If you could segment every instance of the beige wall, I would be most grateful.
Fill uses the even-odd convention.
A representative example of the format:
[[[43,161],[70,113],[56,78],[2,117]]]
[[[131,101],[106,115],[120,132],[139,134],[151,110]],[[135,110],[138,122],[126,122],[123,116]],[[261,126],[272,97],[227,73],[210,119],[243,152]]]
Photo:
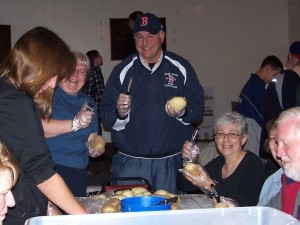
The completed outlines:
[[[70,45],[73,50],[85,51],[96,48],[100,50],[104,58],[103,74],[107,80],[112,68],[120,61],[110,61],[110,39],[109,18],[127,18],[128,14],[136,10],[141,10],[145,12],[152,12],[161,17],[166,17],[167,29],[167,46],[168,50],[176,52],[188,59],[194,67],[203,86],[214,87],[215,99],[215,115],[230,110],[230,101],[236,99],[242,87],[248,78],[251,72],[256,72],[264,57],[271,54],[277,55],[284,63],[290,41],[300,39],[299,30],[299,11],[291,6],[299,6],[299,0],[154,0],[150,1],[136,0],[28,0],[0,0],[0,24],[11,24],[12,36],[12,45],[26,31],[32,27],[40,25],[49,27],[59,34]],[[291,21],[291,17],[298,19]]]
[[[298,0],[288,0],[289,27],[289,39],[290,43],[294,41],[299,41],[300,39],[300,1]]]

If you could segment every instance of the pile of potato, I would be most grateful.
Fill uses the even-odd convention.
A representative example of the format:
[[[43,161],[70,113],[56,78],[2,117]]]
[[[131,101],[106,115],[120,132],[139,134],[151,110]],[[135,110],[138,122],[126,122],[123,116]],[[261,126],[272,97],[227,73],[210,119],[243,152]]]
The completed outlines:
[[[177,196],[177,195],[168,192],[164,190],[158,190],[153,193],[149,192],[146,188],[140,187],[135,187],[131,189],[121,190],[119,190],[114,193],[114,195],[107,199],[107,201],[103,207],[101,209],[101,213],[110,213],[121,212],[120,210],[121,208],[120,201],[125,198],[137,196],[157,196],[167,198],[169,198]],[[175,210],[180,209],[178,203],[174,203],[171,205],[171,209]],[[103,199],[107,197],[104,195],[99,195],[98,198]]]

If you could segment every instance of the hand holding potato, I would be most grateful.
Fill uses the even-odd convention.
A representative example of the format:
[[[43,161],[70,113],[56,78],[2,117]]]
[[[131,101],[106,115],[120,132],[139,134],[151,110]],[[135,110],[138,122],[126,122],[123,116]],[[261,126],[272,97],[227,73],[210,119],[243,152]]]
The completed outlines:
[[[185,112],[186,103],[186,99],[183,97],[174,97],[168,101],[167,102],[165,106],[166,113],[170,116],[177,117],[183,115]]]
[[[89,156],[92,157],[97,157],[101,155],[105,152],[105,141],[102,136],[98,135],[94,135],[92,139],[87,142],[86,143],[86,147],[88,148]]]
[[[227,198],[223,196],[220,197],[221,202],[219,203],[217,202],[215,198],[213,198],[212,202],[215,208],[229,208],[238,207],[238,203],[234,200],[233,199]]]
[[[128,113],[131,107],[131,96],[129,95],[127,95],[123,93],[121,93],[118,98],[117,101],[117,108],[118,114],[120,117],[124,117],[127,116]]]
[[[175,109],[180,110],[184,109],[186,106],[186,99],[183,97],[173,97],[170,101],[169,103],[171,107]]]
[[[203,167],[201,165],[188,162],[185,166],[184,164],[184,168],[179,170],[186,178],[188,180],[194,185],[200,188],[202,187],[208,190],[210,190],[210,184],[214,184],[214,182],[210,177]]]

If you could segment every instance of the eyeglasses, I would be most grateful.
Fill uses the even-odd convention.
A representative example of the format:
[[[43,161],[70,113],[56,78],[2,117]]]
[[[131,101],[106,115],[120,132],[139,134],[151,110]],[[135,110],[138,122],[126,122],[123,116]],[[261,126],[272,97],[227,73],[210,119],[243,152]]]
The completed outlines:
[[[276,141],[274,136],[269,136],[271,137],[268,137],[267,141],[268,139],[268,143],[274,144]]]
[[[242,135],[243,134],[231,133],[227,133],[229,134],[223,133],[216,133],[215,136],[215,138],[220,139],[225,139],[226,136],[228,139],[236,139],[237,137]]]

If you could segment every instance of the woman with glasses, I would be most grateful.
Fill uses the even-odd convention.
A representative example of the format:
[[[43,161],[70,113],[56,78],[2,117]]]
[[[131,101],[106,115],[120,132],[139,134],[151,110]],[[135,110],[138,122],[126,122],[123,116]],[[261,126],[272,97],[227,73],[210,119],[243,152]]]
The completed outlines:
[[[251,152],[243,149],[243,147],[247,140],[247,124],[243,116],[236,112],[228,112],[218,118],[215,122],[214,128],[215,136],[215,142],[220,155],[211,161],[203,167],[198,164],[198,168],[201,173],[201,176],[193,176],[183,169],[182,172],[187,180],[186,185],[205,188],[209,192],[211,192],[211,185],[215,186],[216,190],[220,196],[228,197],[233,199],[237,202],[239,206],[253,206],[257,205],[261,188],[265,179],[263,164],[258,156]],[[191,154],[191,148],[188,140],[183,146],[182,156],[185,158]],[[197,161],[197,155],[192,159],[193,163]],[[184,191],[188,189],[178,187]]]
[[[53,160],[56,164],[56,172],[61,175],[72,192],[77,197],[82,197],[86,196],[87,180],[86,181],[87,168],[89,160],[88,155],[88,150],[86,146],[86,142],[92,140],[98,132],[98,125],[97,112],[93,112],[93,108],[89,109],[88,105],[94,108],[95,104],[93,99],[82,92],[81,90],[85,82],[89,68],[89,61],[87,56],[80,52],[73,52],[76,60],[76,69],[69,77],[62,80],[55,89],[53,97],[53,109],[51,117],[46,120],[42,120],[43,127],[45,132],[46,142],[49,148]]]
[[[280,159],[276,156],[277,150],[277,144],[275,138],[276,127],[275,124],[276,118],[269,120],[266,126],[267,131],[268,133],[268,137],[266,140],[265,145],[265,149],[267,153],[271,154],[276,162],[279,166],[280,168],[274,173],[268,177],[263,186],[260,195],[259,199],[258,206],[266,206],[269,202],[280,190],[282,186],[281,180],[281,176],[283,173],[283,169],[281,168],[282,164]]]

